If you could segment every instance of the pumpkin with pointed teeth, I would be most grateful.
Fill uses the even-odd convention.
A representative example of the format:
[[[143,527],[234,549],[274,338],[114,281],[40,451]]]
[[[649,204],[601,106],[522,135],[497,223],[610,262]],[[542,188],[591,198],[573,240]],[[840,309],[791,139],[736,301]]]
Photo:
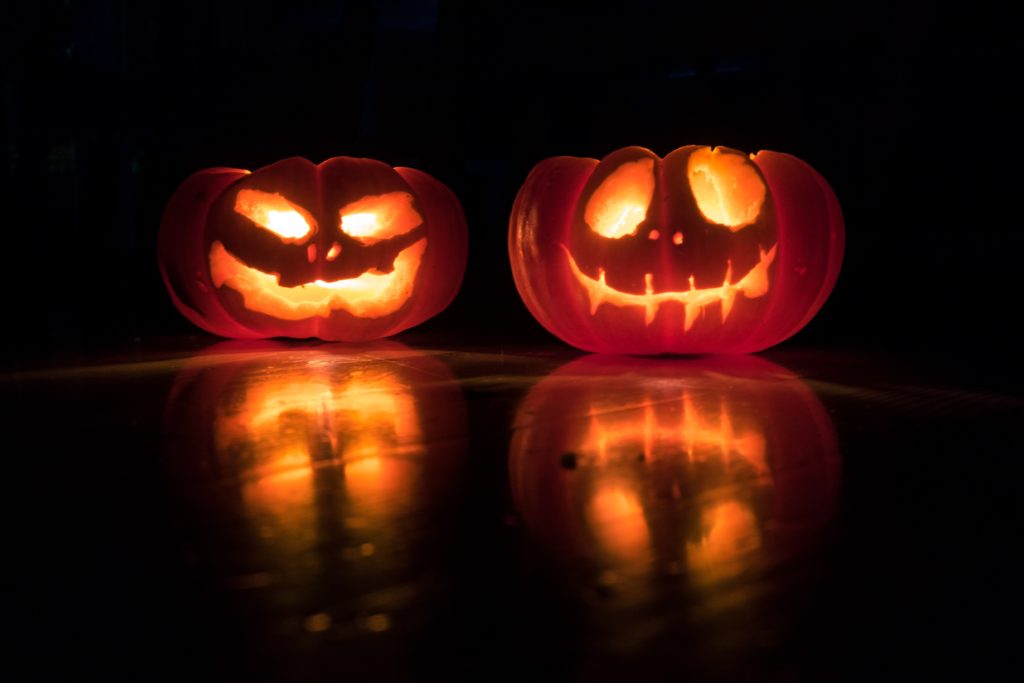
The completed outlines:
[[[375,160],[337,157],[316,165],[302,158],[286,159],[251,173],[240,169],[214,168],[195,173],[180,186],[166,208],[159,235],[159,259],[162,276],[175,305],[192,322],[212,333],[233,338],[312,337],[335,341],[362,341],[388,336],[418,324],[442,311],[453,299],[461,282],[467,259],[467,230],[460,204],[448,188],[423,172],[408,168],[392,168]]]
[[[677,149],[663,159],[646,149],[628,146],[600,160],[569,157],[548,158],[534,168],[518,194],[510,220],[509,251],[516,285],[526,305],[542,325],[565,342],[589,351],[633,354],[754,352],[771,346],[793,335],[813,317],[829,295],[838,275],[845,238],[839,203],[828,184],[809,165],[790,155],[767,151],[748,156],[732,149],[689,146]]]

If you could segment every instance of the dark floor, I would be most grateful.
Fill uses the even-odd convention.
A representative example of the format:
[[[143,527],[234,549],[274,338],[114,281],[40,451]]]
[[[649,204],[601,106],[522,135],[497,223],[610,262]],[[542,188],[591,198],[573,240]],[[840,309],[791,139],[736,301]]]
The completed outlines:
[[[982,680],[1005,664],[1020,628],[999,625],[1015,609],[1018,432],[1024,401],[866,353],[780,349],[756,356],[645,361],[585,355],[560,347],[493,350],[385,343],[361,348],[311,344],[209,342],[182,340],[164,348],[9,371],[0,380],[12,423],[6,500],[14,613],[27,679],[97,674],[108,680],[549,680]]]

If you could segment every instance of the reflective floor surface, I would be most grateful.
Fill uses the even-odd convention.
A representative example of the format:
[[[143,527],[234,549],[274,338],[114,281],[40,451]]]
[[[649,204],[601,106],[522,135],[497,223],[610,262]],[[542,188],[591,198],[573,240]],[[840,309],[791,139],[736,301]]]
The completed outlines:
[[[944,383],[867,354],[798,350],[752,356],[646,360],[580,354],[561,347],[493,350],[385,343],[365,346],[191,341],[166,349],[6,372],[1,381],[13,432],[7,495],[12,595],[25,639],[16,649],[39,675],[76,673],[137,680],[480,680],[533,678],[578,680],[877,680],[909,674],[976,678],[998,663],[1013,635],[995,626],[1014,582],[1016,432],[1024,404],[1014,396]]]

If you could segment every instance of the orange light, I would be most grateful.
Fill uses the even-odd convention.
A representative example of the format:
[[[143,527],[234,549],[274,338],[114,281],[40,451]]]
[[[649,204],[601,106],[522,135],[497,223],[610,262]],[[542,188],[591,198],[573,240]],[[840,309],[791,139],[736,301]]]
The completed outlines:
[[[592,195],[586,207],[584,220],[593,231],[602,236],[614,239],[635,235],[641,222],[645,220],[655,190],[654,163],[653,159],[642,159],[622,164],[606,178]]]
[[[735,576],[748,566],[751,555],[761,548],[762,538],[755,514],[747,505],[735,500],[726,500],[702,511],[700,518],[701,536],[699,540],[686,543],[687,565],[702,579],[709,581],[718,581]]]
[[[768,475],[765,438],[761,431],[749,428],[735,428],[729,407],[722,402],[716,412],[701,411],[697,408],[693,393],[684,388],[677,393],[659,392],[657,396],[646,396],[637,402],[623,403],[619,397],[609,396],[608,400],[591,404],[588,429],[579,446],[581,451],[594,457],[597,465],[610,464],[623,457],[630,458],[642,453],[646,462],[652,462],[666,455],[673,458],[683,455],[690,461],[705,459],[711,454],[729,466],[736,457],[748,463],[759,474]]]
[[[407,233],[422,223],[422,216],[412,207],[413,199],[411,194],[404,192],[392,192],[384,194],[367,196],[340,208],[340,230],[366,245]]]
[[[220,454],[246,453],[252,478],[241,489],[251,518],[258,523],[262,535],[295,550],[311,545],[316,529],[314,477],[317,467],[339,465],[351,515],[369,524],[401,514],[416,502],[411,495],[417,478],[416,458],[423,454],[422,435],[416,404],[409,387],[387,371],[360,372],[339,376],[331,363],[313,363],[274,374],[253,373],[246,381],[238,402],[219,410],[214,425],[215,447]]]
[[[377,213],[353,213],[341,216],[341,229],[352,237],[360,238],[373,235],[376,232],[380,230],[380,226]]]
[[[690,188],[699,209],[705,218],[734,232],[756,221],[759,215],[766,196],[766,188],[764,182],[752,163],[742,155],[705,147],[692,152],[688,162],[688,177]]]
[[[624,482],[601,482],[589,505],[587,511],[587,519],[603,549],[620,561],[627,561],[632,564],[646,565],[651,553],[649,528],[644,516],[643,508],[635,492]]]
[[[776,255],[776,244],[767,251],[761,250],[759,262],[737,283],[730,283],[732,275],[730,267],[721,286],[701,289],[695,287],[693,275],[690,279],[690,290],[654,292],[652,273],[645,274],[645,294],[625,293],[606,284],[605,269],[599,269],[598,278],[594,279],[581,271],[568,248],[563,245],[573,275],[587,294],[590,304],[590,312],[592,316],[603,303],[618,307],[631,306],[643,307],[645,314],[645,324],[650,326],[664,302],[677,302],[685,305],[684,329],[689,331],[706,306],[720,302],[721,321],[725,322],[729,315],[736,296],[741,293],[748,298],[757,298],[767,294],[770,285],[767,272]]]
[[[403,513],[411,507],[414,501],[408,496],[415,486],[417,474],[415,465],[405,460],[375,456],[369,456],[344,465],[343,469],[346,491],[355,508],[365,513],[393,516]]]
[[[237,195],[234,210],[260,227],[266,229],[285,241],[296,242],[304,240],[312,231],[313,220],[307,211],[301,207],[292,203],[280,194],[250,189],[241,189]]]
[[[686,564],[704,579],[729,577],[750,564],[751,554],[761,547],[761,537],[756,516],[748,504],[732,497],[771,480],[764,430],[741,407],[700,388],[668,383],[643,387],[638,394],[600,393],[591,398],[587,426],[573,452],[579,453],[586,464],[580,485],[587,487],[584,499],[584,519],[601,549],[623,569],[645,572],[659,544],[656,514],[648,515],[649,495],[656,473],[682,467],[691,472],[720,471],[719,478],[686,493],[677,489],[673,495],[685,499],[686,508],[697,505],[699,537],[685,541]],[[654,501],[656,511],[665,505],[664,498]]]
[[[604,584],[616,583],[615,593],[622,605],[653,605],[664,597],[664,587],[677,579],[701,591],[711,588],[709,608],[749,596],[750,579],[817,542],[834,510],[839,472],[836,441],[823,408],[806,385],[783,368],[751,356],[721,356],[698,359],[638,359],[595,354],[566,364],[539,382],[520,404],[512,424],[509,466],[511,497],[526,527],[545,540],[556,554]]]
[[[228,286],[241,294],[246,308],[284,320],[299,320],[316,316],[327,317],[335,310],[344,310],[358,317],[375,319],[398,311],[412,295],[416,277],[426,245],[426,238],[422,238],[401,251],[395,258],[392,273],[383,273],[374,271],[366,272],[354,278],[332,281],[318,280],[312,283],[291,287],[280,286],[277,275],[265,273],[246,265],[228,251],[219,240],[211,244],[210,257],[211,279],[216,287]]]

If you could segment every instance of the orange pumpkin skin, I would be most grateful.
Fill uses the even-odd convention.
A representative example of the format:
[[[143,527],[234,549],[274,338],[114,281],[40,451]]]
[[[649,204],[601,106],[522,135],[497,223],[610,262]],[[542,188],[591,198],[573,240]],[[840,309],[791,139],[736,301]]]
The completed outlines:
[[[390,336],[420,323],[445,309],[459,290],[467,259],[467,231],[462,208],[452,192],[439,181],[413,168],[392,168],[376,160],[336,157],[317,165],[296,156],[252,172],[239,169],[211,168],[192,175],[178,188],[165,209],[158,240],[158,258],[162,277],[176,307],[194,324],[217,335],[236,338],[313,337],[331,341],[364,341]]]
[[[839,202],[825,180],[805,163],[787,154],[765,151],[750,156],[725,148],[686,146],[662,158],[641,147],[626,147],[600,160],[557,156],[535,166],[517,195],[510,219],[509,252],[515,282],[526,307],[545,328],[567,343],[587,351],[630,354],[748,353],[775,345],[803,328],[822,306],[838,278],[845,238]]]
[[[753,356],[717,356],[692,360],[648,359],[601,355],[581,358],[560,367],[532,388],[515,413],[509,463],[512,498],[527,527],[541,536],[560,556],[633,572],[653,572],[665,567],[684,567],[698,579],[705,575],[719,579],[749,568],[785,561],[817,543],[837,510],[841,471],[835,428],[817,397],[798,377],[782,367]]]

